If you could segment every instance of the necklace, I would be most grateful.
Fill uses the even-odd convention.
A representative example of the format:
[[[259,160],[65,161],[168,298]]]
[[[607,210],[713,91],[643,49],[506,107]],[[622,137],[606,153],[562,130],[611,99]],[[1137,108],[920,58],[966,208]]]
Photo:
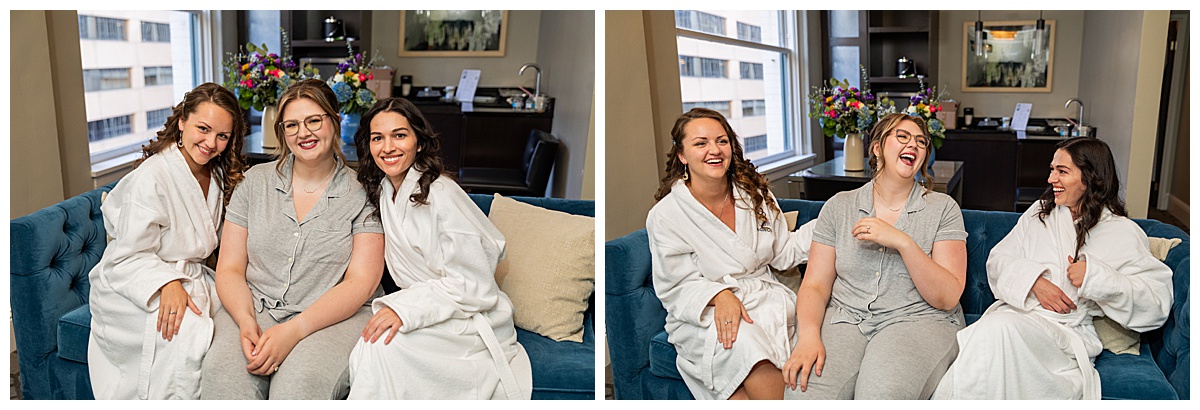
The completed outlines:
[[[723,215],[724,211],[729,200],[730,193],[728,191],[722,202],[720,210],[716,215],[719,220]],[[704,205],[711,213],[713,209],[706,205]]]
[[[885,201],[882,195],[878,191],[877,186],[873,185],[873,189],[881,202],[885,205],[886,208],[894,212],[898,212],[903,207],[904,203],[897,207],[893,208]]]
[[[337,168],[335,163],[333,168],[329,174],[326,179],[319,183],[311,189],[303,189],[305,193],[309,193],[310,194],[315,192],[319,187],[323,185],[331,179]]]

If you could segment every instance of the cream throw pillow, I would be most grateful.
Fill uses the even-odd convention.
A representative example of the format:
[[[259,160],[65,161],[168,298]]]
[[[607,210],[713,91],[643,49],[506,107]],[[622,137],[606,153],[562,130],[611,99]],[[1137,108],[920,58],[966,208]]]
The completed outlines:
[[[1097,334],[1105,349],[1117,354],[1127,354],[1140,355],[1140,333],[1127,329],[1106,317],[1098,317],[1093,322]],[[1181,243],[1181,239],[1175,238],[1165,238],[1149,237],[1150,250],[1154,257],[1160,260],[1165,260],[1171,248]]]
[[[495,194],[488,217],[506,238],[506,257],[498,264],[495,276],[500,289],[508,295],[514,305],[514,322],[517,327],[534,332],[558,341],[582,342],[584,314],[588,307],[588,299],[594,290],[595,260],[595,218],[555,211],[527,204]]]

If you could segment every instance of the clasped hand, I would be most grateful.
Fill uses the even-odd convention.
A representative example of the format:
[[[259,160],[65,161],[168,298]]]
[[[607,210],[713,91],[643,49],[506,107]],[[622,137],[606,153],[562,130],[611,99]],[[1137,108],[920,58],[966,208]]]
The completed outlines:
[[[249,373],[262,376],[270,375],[276,372],[281,364],[290,352],[303,337],[293,321],[289,321],[272,327],[262,333],[256,322],[251,326],[244,326],[240,329],[243,352],[248,362],[246,369]]]
[[[888,248],[894,249],[898,249],[913,241],[908,235],[894,227],[893,225],[882,219],[874,217],[864,217],[855,223],[851,232],[852,236],[859,240],[867,240]]]
[[[754,323],[740,300],[728,288],[718,293],[712,300],[714,307],[713,321],[716,327],[718,340],[725,349],[730,349],[736,340],[741,321],[744,320],[748,323]]]
[[[202,313],[183,287],[180,280],[174,280],[161,287],[156,331],[162,332],[162,338],[170,342],[178,332],[184,316],[185,310],[189,309],[198,316]]]

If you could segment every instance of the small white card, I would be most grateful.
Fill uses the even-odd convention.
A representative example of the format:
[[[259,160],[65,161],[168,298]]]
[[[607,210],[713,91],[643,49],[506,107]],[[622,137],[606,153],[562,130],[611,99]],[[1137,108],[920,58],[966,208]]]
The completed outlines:
[[[469,103],[474,101],[474,97],[481,75],[481,70],[475,69],[464,69],[460,77],[460,81],[456,89],[455,97],[455,101]]]
[[[1032,107],[1032,103],[1017,103],[1011,122],[1010,129],[1013,130],[1024,131],[1027,126]]]

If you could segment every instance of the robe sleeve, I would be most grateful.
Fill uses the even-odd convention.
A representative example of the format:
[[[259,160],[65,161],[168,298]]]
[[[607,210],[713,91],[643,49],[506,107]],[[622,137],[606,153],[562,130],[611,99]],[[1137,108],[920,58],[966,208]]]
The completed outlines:
[[[672,229],[669,221],[658,221],[657,214],[653,212],[647,220],[647,230],[651,255],[653,283],[656,294],[670,315],[681,321],[697,326],[707,326],[702,319],[703,313],[709,302],[716,294],[726,289],[735,290],[737,286],[731,283],[716,282],[703,276],[693,257],[695,250],[685,241],[680,233]],[[678,219],[685,219],[683,215],[678,215]]]
[[[427,244],[431,249],[414,249],[413,252],[428,252],[428,261],[430,270],[441,275],[436,279],[418,282],[407,288],[376,299],[372,307],[377,310],[381,304],[391,308],[401,319],[403,324],[399,330],[405,333],[431,326],[455,317],[465,317],[491,309],[498,303],[500,291],[493,275],[504,252],[502,239],[496,242],[481,232],[474,230],[475,226],[468,221],[476,217],[465,212],[451,212],[433,223],[441,230],[430,238],[436,243]],[[465,206],[457,202],[455,206]]]
[[[1097,303],[1105,315],[1130,330],[1144,332],[1155,329],[1164,324],[1169,315],[1173,297],[1172,270],[1151,255],[1145,233],[1131,221],[1122,219],[1107,223],[1117,229],[1107,229],[1099,235],[1089,235],[1088,252],[1081,253],[1087,260],[1087,268],[1079,294]]]
[[[174,280],[180,280],[185,283],[191,280],[157,255],[161,247],[161,238],[171,223],[164,207],[171,205],[167,198],[157,193],[155,187],[131,187],[129,197],[125,198],[109,212],[117,214],[111,234],[114,238],[105,251],[110,255],[108,269],[103,269],[104,280],[119,294],[149,312],[157,310],[159,290],[166,284]]]
[[[1036,299],[1031,300],[1028,296],[1034,282],[1043,275],[1049,274],[1049,270],[1039,262],[1027,258],[1025,254],[1026,236],[1035,234],[1032,229],[1045,229],[1031,212],[1027,211],[1019,217],[1016,226],[998,243],[992,248],[986,263],[989,286],[997,299],[1010,305],[1026,311],[1036,308]]]
[[[810,221],[793,231],[788,231],[788,227],[782,213],[778,213],[772,228],[776,236],[773,248],[774,256],[770,263],[773,268],[781,271],[789,269],[808,260],[808,254],[811,247],[814,221]]]

